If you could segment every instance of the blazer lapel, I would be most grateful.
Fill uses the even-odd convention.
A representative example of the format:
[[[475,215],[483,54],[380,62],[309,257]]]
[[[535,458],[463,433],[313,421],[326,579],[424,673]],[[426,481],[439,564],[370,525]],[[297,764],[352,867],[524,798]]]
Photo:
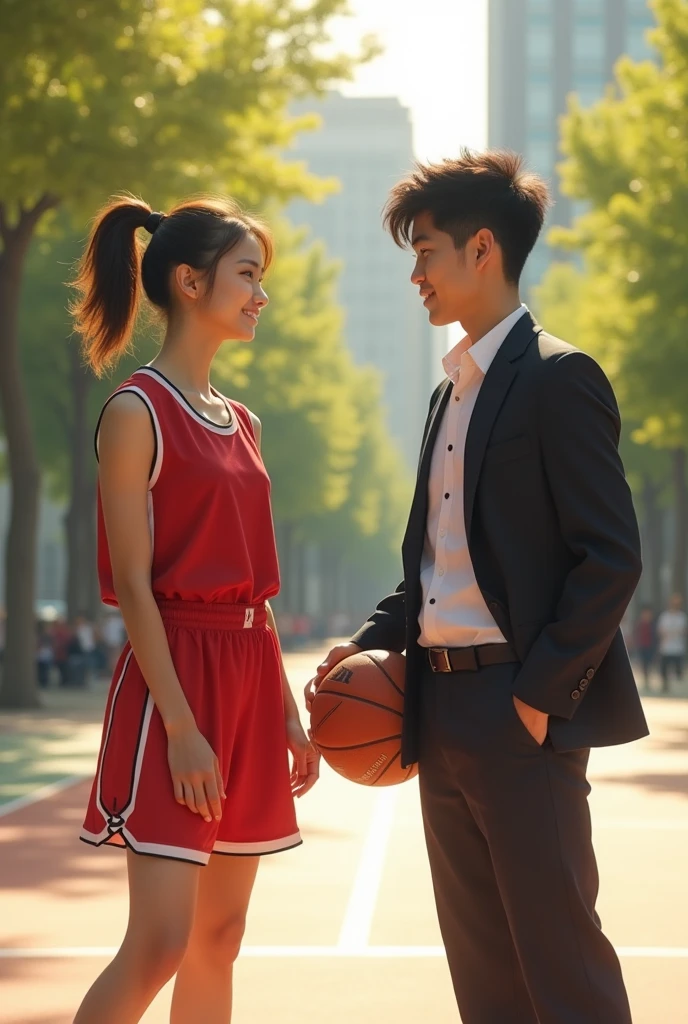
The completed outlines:
[[[479,477],[486,449],[496,418],[517,373],[517,367],[513,364],[523,353],[539,329],[529,313],[525,313],[511,330],[488,370],[479,392],[469,426],[464,455],[464,511],[466,534],[470,545],[470,538],[473,510]]]
[[[409,558],[415,549],[422,553],[427,516],[428,496],[428,485],[432,455],[440,424],[453,389],[452,381],[448,378],[439,393],[433,409],[429,416],[424,435],[415,490],[402,549],[409,551]]]

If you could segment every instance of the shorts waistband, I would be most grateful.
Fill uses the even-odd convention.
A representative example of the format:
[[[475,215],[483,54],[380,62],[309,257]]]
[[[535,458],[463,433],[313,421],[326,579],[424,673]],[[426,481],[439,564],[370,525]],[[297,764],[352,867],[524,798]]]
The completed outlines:
[[[264,628],[267,624],[267,611],[265,603],[254,605],[202,602],[178,600],[156,599],[163,622],[192,626],[200,628],[231,630]]]

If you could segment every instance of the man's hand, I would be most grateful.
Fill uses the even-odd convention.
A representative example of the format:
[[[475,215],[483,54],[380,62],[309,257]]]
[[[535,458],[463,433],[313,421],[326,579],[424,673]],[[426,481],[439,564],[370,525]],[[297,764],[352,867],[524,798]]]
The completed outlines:
[[[307,684],[304,693],[307,711],[310,713],[313,700],[316,692],[326,675],[340,662],[346,658],[362,650],[357,644],[351,642],[337,645],[329,652],[324,661],[317,667],[316,674]]]
[[[514,695],[512,695],[515,708],[524,726],[541,747],[547,737],[548,722],[549,716],[545,713],[533,708]]]

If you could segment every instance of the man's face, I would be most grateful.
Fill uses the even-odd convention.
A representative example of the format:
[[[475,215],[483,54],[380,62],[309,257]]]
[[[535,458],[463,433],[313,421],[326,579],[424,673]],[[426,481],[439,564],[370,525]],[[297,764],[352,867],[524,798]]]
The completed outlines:
[[[429,313],[429,322],[435,326],[443,326],[459,321],[474,305],[479,282],[474,261],[467,259],[467,250],[472,247],[473,239],[461,250],[456,249],[453,238],[445,232],[437,229],[429,213],[421,213],[414,220],[411,238],[416,260],[411,279],[412,283],[418,286],[423,303]]]

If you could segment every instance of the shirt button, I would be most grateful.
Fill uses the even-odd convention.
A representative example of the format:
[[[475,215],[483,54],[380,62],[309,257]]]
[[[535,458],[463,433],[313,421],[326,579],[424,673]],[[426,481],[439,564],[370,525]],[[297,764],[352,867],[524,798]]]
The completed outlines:
[[[440,537],[444,538],[445,537],[447,532],[446,529],[442,529],[441,531],[440,529]]]
[[[447,499],[450,497],[450,493],[448,491],[446,494],[445,492],[444,498]]]
[[[444,575],[445,571],[444,569],[439,569],[438,572],[439,575],[442,576]]]
[[[454,400],[458,402],[460,400],[460,396],[456,395]]]
[[[453,445],[451,444],[449,445],[448,446],[448,451],[452,451],[453,449]]]
[[[435,600],[434,598],[429,600],[429,604],[434,605],[436,602],[436,598]]]

